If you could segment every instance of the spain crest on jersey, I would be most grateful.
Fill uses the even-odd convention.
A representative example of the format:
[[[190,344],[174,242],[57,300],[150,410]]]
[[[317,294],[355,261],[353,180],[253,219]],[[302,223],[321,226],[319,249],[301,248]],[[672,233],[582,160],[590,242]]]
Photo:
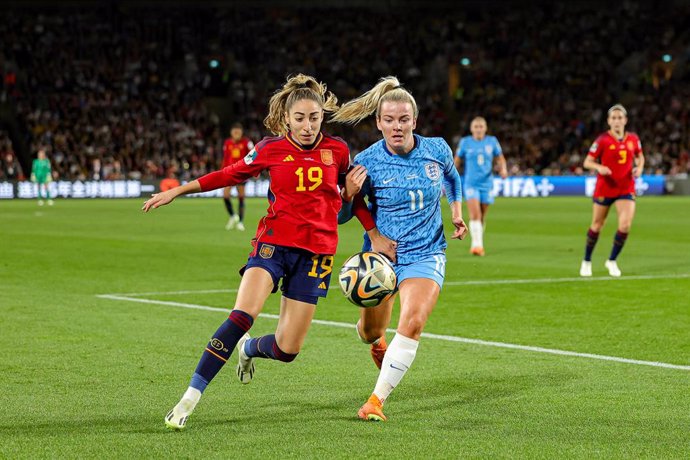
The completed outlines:
[[[424,166],[425,172],[427,176],[430,180],[435,181],[439,179],[441,175],[441,172],[438,164],[436,163],[426,163]]]
[[[321,149],[320,152],[321,156],[321,160],[324,165],[332,165],[333,163],[333,155],[332,150],[328,149]]]
[[[265,244],[263,244],[260,249],[259,254],[261,258],[267,259],[271,258],[274,253],[275,247],[271,245]]]

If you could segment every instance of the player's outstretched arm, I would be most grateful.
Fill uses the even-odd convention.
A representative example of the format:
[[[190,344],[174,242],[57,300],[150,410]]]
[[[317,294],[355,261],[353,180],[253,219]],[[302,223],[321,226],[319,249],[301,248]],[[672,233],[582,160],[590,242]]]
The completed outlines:
[[[153,194],[151,198],[145,202],[142,208],[143,212],[147,212],[151,209],[155,209],[170,203],[178,196],[193,193],[197,193],[202,191],[201,187],[197,179],[185,184],[157,194]]]

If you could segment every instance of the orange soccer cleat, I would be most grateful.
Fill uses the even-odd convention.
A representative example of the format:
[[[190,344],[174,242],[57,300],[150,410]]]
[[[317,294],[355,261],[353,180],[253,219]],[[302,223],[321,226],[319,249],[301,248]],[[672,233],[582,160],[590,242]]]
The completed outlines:
[[[375,394],[372,394],[364,405],[359,409],[358,413],[358,417],[363,420],[368,421],[386,421],[387,419],[383,413],[383,404]]]
[[[373,360],[377,367],[381,369],[383,360],[387,349],[387,344],[384,335],[379,340],[378,344],[371,344],[370,352]]]
[[[471,254],[477,256],[484,256],[485,254],[483,247],[472,247],[470,251]]]

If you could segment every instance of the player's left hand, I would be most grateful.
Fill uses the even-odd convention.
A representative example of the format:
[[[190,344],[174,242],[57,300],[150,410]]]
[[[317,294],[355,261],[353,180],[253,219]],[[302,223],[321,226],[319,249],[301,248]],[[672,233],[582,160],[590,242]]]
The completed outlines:
[[[361,189],[367,176],[367,171],[365,167],[361,165],[356,165],[346,174],[345,189],[343,196],[346,201],[350,201]]]
[[[143,212],[147,212],[151,209],[155,209],[161,206],[167,205],[174,200],[177,195],[175,189],[171,189],[164,192],[153,194],[151,198],[145,202],[142,208]]]
[[[641,166],[637,166],[633,168],[633,174],[634,178],[638,178],[642,175],[643,171],[643,169]]]
[[[503,168],[499,170],[499,174],[502,179],[506,179],[508,176],[508,174],[507,169]]]
[[[466,224],[462,218],[454,218],[452,222],[455,227],[455,230],[452,236],[453,239],[457,239],[462,240],[466,235],[468,231]]]

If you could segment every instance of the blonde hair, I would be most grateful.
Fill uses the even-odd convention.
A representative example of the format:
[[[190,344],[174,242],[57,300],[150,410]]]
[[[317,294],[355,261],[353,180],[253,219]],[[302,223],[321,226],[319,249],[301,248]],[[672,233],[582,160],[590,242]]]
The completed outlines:
[[[396,77],[392,76],[388,76],[380,79],[378,83],[370,90],[359,97],[342,105],[338,111],[333,116],[331,121],[336,122],[352,124],[356,124],[375,112],[377,120],[379,118],[381,106],[383,102],[409,102],[413,109],[415,120],[418,115],[418,108],[415,99],[406,89],[402,88],[400,83]]]
[[[332,113],[338,110],[337,99],[333,93],[327,90],[326,85],[318,81],[313,77],[302,74],[298,74],[293,76],[289,76],[286,82],[281,89],[277,90],[272,96],[269,102],[269,112],[264,120],[264,124],[274,135],[283,135],[287,133],[289,129],[284,116],[297,101],[304,100],[314,100],[326,112]]]
[[[610,116],[613,111],[620,111],[624,114],[623,115],[627,117],[627,111],[623,105],[619,103],[614,105],[608,109],[607,115]]]

